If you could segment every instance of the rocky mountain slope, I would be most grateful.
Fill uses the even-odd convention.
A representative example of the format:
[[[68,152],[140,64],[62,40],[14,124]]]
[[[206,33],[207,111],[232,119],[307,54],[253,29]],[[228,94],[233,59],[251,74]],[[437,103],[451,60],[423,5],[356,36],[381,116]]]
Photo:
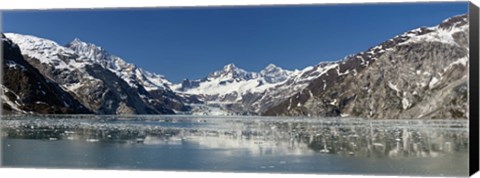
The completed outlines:
[[[1,99],[2,103],[3,113],[29,113],[52,114],[85,113],[90,113],[92,112],[79,102],[69,93],[65,91],[58,85],[54,82],[45,78],[38,70],[25,61],[18,46],[1,34],[0,35],[3,51],[2,55],[4,77],[2,85],[0,85],[2,92]]]
[[[100,114],[174,114],[176,110],[184,110],[189,109],[183,103],[177,100],[178,96],[164,87],[163,77],[159,75],[144,72],[133,64],[129,64],[117,57],[109,54],[103,49],[76,39],[67,45],[66,47],[49,40],[27,35],[8,33],[5,35],[19,46],[26,61],[37,69],[45,77],[57,83],[66,90],[72,93],[78,101],[95,113]]]
[[[339,62],[337,66],[328,70],[325,74],[314,80],[303,90],[265,112],[264,115],[298,115],[321,116],[350,116],[381,119],[404,118],[468,118],[468,112],[468,61],[469,57],[468,32],[468,22],[467,15],[449,18],[436,27],[414,29],[387,41],[364,52],[349,57]]]

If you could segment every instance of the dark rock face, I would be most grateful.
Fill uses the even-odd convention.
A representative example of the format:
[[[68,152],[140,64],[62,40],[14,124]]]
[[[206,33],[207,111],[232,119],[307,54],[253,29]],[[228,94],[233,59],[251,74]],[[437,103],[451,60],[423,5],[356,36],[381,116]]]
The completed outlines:
[[[462,15],[447,20],[435,28],[422,28],[411,31],[387,41],[376,47],[370,49],[366,52],[351,56],[340,62],[336,68],[330,69],[327,73],[312,81],[307,88],[265,112],[264,115],[298,115],[321,116],[349,116],[382,119],[422,118],[463,119],[468,118],[468,103],[467,99],[468,91],[468,24],[467,15]]]
[[[1,34],[1,40],[3,48],[3,68],[4,74],[2,89],[3,93],[2,98],[2,106],[4,113],[24,113],[54,114],[93,113],[79,102],[69,93],[65,91],[57,84],[47,79],[35,68],[27,62],[24,59],[18,46]]]
[[[99,103],[95,107],[94,105],[96,113],[103,114],[131,114],[135,113],[150,114],[154,114],[158,113],[152,108],[148,105],[144,104],[138,93],[133,89],[128,86],[128,84],[121,80],[119,80],[117,76],[111,72],[103,68],[98,65],[93,65],[91,66],[86,66],[86,71],[93,77],[100,80],[102,83],[94,87],[95,86],[89,86],[91,92],[84,93],[83,96],[87,97],[88,100],[87,103]],[[164,112],[170,113],[174,113],[167,110]]]

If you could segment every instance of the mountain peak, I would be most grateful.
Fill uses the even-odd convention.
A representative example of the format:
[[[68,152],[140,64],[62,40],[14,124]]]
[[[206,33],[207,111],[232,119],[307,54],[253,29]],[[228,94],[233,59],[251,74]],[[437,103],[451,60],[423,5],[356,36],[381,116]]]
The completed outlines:
[[[95,45],[94,44],[83,41],[80,38],[76,37],[73,40],[66,45],[64,45],[68,48],[74,49],[81,49],[98,50],[102,50],[102,48]]]
[[[238,69],[238,67],[236,67],[236,65],[232,63],[228,63],[230,64],[225,65],[223,69],[225,70],[223,71],[232,71],[236,69]]]
[[[267,67],[260,71],[260,75],[269,83],[277,83],[286,80],[291,73],[291,71],[285,70],[280,67],[279,67],[274,64],[269,64]]]
[[[276,73],[284,71],[285,70],[281,68],[274,64],[270,64],[268,65],[267,65],[264,69],[260,71],[261,74],[274,73]]]
[[[91,59],[99,60],[102,59],[102,60],[107,59],[110,55],[105,49],[101,47],[94,44],[83,41],[82,40],[78,38],[74,38],[71,42],[64,46],[71,49],[82,55],[86,56]]]
[[[248,73],[248,72],[238,67],[234,64],[232,63],[230,63],[226,65],[223,68],[223,70],[215,72],[215,73],[222,74],[235,74],[233,75],[244,73]]]
[[[268,70],[269,69],[273,69],[280,68],[274,64],[270,63],[270,64],[266,66],[268,67],[264,68]]]
[[[104,50],[101,47],[97,46],[94,44],[83,41],[80,38],[76,37],[71,41],[71,42],[66,45],[66,47],[71,48],[80,48],[78,47],[85,48],[101,50]]]
[[[86,43],[84,42],[77,37],[76,37],[69,43]]]
[[[231,63],[226,65],[223,68],[223,70],[217,71],[210,74],[209,74],[208,78],[225,78],[234,79],[247,80],[252,78],[255,74],[251,72],[248,72],[242,69],[237,67],[235,64]]]

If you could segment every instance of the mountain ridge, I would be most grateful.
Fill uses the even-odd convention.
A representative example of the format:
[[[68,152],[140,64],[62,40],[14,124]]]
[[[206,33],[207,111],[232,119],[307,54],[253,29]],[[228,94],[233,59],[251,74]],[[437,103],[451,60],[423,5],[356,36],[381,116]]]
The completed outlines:
[[[18,112],[27,114],[28,113],[53,114],[67,114],[76,113],[87,114],[92,112],[79,102],[68,92],[64,90],[55,83],[41,75],[39,71],[27,62],[21,54],[21,52],[18,46],[1,34],[0,37],[2,45],[3,67],[3,71],[5,76],[1,85],[2,92],[1,99],[4,113],[14,113]]]
[[[468,68],[468,29],[468,15],[459,15],[447,19],[433,27],[421,27],[405,32],[357,54],[349,55],[338,61],[323,62],[297,70],[286,70],[271,63],[257,72],[251,72],[238,67],[232,63],[226,65],[221,69],[210,73],[203,78],[195,80],[184,79],[181,83],[172,83],[162,75],[147,71],[110,53],[105,49],[92,43],[84,42],[76,38],[63,47],[52,41],[28,35],[7,33],[6,37],[18,44],[26,61],[34,67],[48,79],[57,83],[66,91],[70,93],[94,113],[101,114],[192,114],[247,115],[345,117],[349,116],[371,118],[439,118],[443,117],[460,118],[468,117],[466,111],[465,84]],[[437,101],[434,97],[435,94],[440,96]]]
[[[465,95],[466,89],[468,62],[468,16],[462,15],[450,18],[435,27],[421,27],[396,36],[368,50],[346,58],[336,70],[329,70],[327,74],[315,80],[305,89],[264,113],[266,115],[301,115],[338,117],[343,116],[352,116],[370,118],[384,118],[388,117],[399,118],[468,118],[468,109],[467,99]],[[442,78],[450,82],[443,82],[442,88],[434,88]],[[435,92],[446,100],[439,101],[433,96]],[[454,74],[444,77],[435,74],[440,72]],[[410,81],[422,79],[413,85]],[[462,81],[451,83],[456,79]],[[448,92],[452,96],[444,96]],[[438,58],[444,60],[434,60]]]
[[[101,48],[81,42],[77,39],[76,41],[79,46],[72,46],[66,47],[49,40],[28,35],[24,35],[7,33],[6,36],[17,44],[22,49],[22,54],[27,61],[40,71],[43,75],[59,84],[66,90],[75,94],[77,99],[91,110],[98,114],[174,114],[176,110],[187,110],[187,107],[178,101],[179,97],[169,90],[165,90],[161,87],[155,86],[152,88],[144,84],[150,84],[141,79],[148,78],[135,65],[127,63],[122,59],[111,55]]]

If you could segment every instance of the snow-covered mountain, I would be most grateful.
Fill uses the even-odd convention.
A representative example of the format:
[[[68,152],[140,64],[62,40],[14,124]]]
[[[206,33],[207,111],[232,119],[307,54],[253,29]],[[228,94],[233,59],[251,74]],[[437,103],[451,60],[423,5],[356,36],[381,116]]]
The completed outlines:
[[[65,90],[71,92],[82,103],[88,108],[96,113],[103,114],[155,114],[166,113],[173,114],[175,110],[186,110],[187,108],[180,101],[179,97],[166,86],[170,83],[163,76],[146,72],[132,64],[126,62],[117,56],[111,55],[105,50],[92,44],[85,43],[77,39],[74,40],[66,46],[62,46],[53,41],[28,35],[24,35],[11,33],[6,33],[6,37],[10,39],[19,46],[26,61],[27,61],[40,71],[43,75],[62,86]]]
[[[218,95],[223,96],[235,93],[240,94],[238,97],[248,92],[253,92],[262,91],[266,88],[270,87],[285,80],[292,72],[287,70],[284,70],[271,64],[260,73],[252,72],[248,72],[232,64],[228,64],[221,70],[213,72],[203,79],[193,81],[185,80],[180,84],[173,85],[172,88],[179,92],[201,95]],[[268,72],[269,70],[274,72]]]
[[[322,75],[308,84],[306,88],[285,100],[280,104],[269,109],[263,114],[270,115],[300,115],[323,116],[350,116],[372,118],[468,118],[468,71],[469,47],[468,40],[469,28],[467,15],[451,17],[435,27],[424,27],[412,30],[386,41],[364,52],[347,57]]]
[[[434,117],[465,118],[467,113],[466,99],[461,91],[465,92],[466,82],[468,78],[466,67],[468,67],[468,19],[466,15],[451,17],[435,27],[423,27],[406,32],[358,54],[347,56],[343,59],[333,62],[325,62],[299,70],[292,71],[284,70],[272,64],[259,72],[248,72],[231,64],[225,66],[222,70],[214,72],[203,79],[194,81],[186,80],[179,84],[174,85],[173,89],[178,92],[196,95],[208,105],[212,105],[237,114],[294,115],[339,116],[357,116],[373,118],[399,117],[430,118]],[[443,80],[442,88],[435,88]],[[441,95],[442,101],[435,97],[435,94]],[[416,81],[415,87],[411,86],[412,81]],[[389,93],[392,88],[396,94]],[[457,74],[450,77],[451,72]],[[455,82],[450,82],[454,79],[459,79]],[[387,109],[378,109],[389,106]]]
[[[110,54],[104,49],[95,45],[90,43],[84,42],[77,38],[76,37],[73,41],[66,45],[66,46],[74,51],[81,56],[86,58],[82,59],[83,60],[98,64],[114,73],[119,77],[127,82],[131,87],[136,88],[140,86],[144,87],[147,91],[158,90],[169,90],[168,85],[172,85],[164,76],[146,71],[142,69],[131,63],[128,63],[119,57]]]
[[[4,73],[3,83],[0,85],[1,89],[1,97],[3,113],[38,113],[45,114],[92,113],[86,107],[79,102],[69,93],[64,90],[56,83],[46,78],[36,69],[26,61],[24,59],[18,46],[8,39],[2,34],[0,32],[0,37],[2,46],[3,75]]]
[[[309,81],[314,79],[322,74],[326,70],[337,64],[334,62],[324,62],[315,66],[311,66],[301,70],[296,70],[292,71],[283,69],[271,63],[265,68],[258,72],[249,72],[237,67],[233,64],[228,64],[221,70],[213,72],[203,79],[191,81],[186,79],[182,83],[173,85],[172,89],[179,93],[184,93],[198,96],[200,100],[204,101],[208,105],[214,105],[235,114],[258,114],[280,102],[287,97],[291,96],[306,87]]]
[[[253,115],[350,116],[373,118],[468,118],[468,75],[469,45],[468,39],[469,27],[467,14],[450,18],[434,27],[423,27],[406,32],[358,54],[350,55],[338,61],[324,62],[298,70],[286,70],[272,64],[257,72],[251,72],[229,64],[199,80],[185,80],[177,84],[169,82],[164,76],[146,71],[110,53],[101,47],[75,39],[64,47],[50,40],[28,35],[9,33],[1,39],[7,46],[11,53],[4,57],[4,70],[9,72],[2,88],[2,100],[4,107],[9,107],[11,111],[45,113],[87,113],[91,112],[99,114],[158,114]],[[19,85],[14,82],[23,78]],[[34,86],[29,82],[41,83]],[[30,96],[43,94],[44,97]]]

